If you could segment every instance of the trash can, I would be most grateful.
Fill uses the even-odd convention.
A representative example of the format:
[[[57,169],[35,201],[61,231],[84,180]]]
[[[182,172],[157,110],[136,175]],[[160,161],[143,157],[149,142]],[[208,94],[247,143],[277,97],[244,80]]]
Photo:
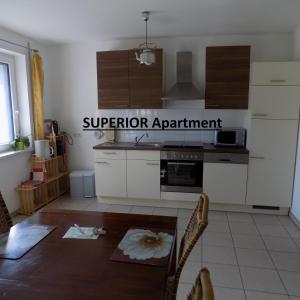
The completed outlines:
[[[75,171],[71,172],[70,177],[70,194],[71,198],[90,198],[95,197],[95,178],[94,171],[92,170],[77,170],[79,171]]]

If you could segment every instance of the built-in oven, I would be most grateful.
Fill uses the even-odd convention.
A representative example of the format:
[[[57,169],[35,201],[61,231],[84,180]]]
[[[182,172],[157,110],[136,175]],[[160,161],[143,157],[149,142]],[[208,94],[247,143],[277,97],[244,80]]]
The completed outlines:
[[[168,192],[174,192],[197,193],[202,192],[203,174],[203,151],[161,151],[161,191]]]

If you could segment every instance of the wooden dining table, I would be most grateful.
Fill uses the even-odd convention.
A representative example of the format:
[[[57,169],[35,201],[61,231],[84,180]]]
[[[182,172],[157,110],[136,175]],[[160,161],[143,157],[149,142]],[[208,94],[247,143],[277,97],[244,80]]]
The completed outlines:
[[[64,210],[47,210],[35,214],[23,222],[16,225],[14,230],[33,224],[53,225],[57,228],[18,260],[0,259],[0,299],[61,300],[75,299],[87,300],[91,299],[112,300],[158,300],[163,299],[167,277],[175,273],[176,262],[176,238],[175,238],[168,262],[163,266],[159,266],[111,261],[111,256],[128,229],[133,227],[140,228],[157,228],[171,232],[176,236],[177,217],[112,213]],[[94,240],[72,239],[63,239],[64,234],[74,223],[84,226],[106,227],[108,231],[106,235]]]

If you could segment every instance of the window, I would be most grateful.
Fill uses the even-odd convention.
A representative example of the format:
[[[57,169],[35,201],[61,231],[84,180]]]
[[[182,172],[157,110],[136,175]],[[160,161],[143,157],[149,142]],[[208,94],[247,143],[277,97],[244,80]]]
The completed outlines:
[[[13,141],[18,133],[18,119],[17,113],[18,109],[17,105],[15,89],[16,82],[15,81],[15,70],[14,57],[12,56],[0,53],[0,151],[6,150],[9,148],[9,144]]]

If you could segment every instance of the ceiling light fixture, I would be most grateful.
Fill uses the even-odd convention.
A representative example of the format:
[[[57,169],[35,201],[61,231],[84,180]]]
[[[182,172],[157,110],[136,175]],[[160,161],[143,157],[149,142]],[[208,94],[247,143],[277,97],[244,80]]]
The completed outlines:
[[[144,19],[146,27],[146,41],[143,43],[139,45],[140,51],[139,53],[135,53],[137,61],[141,62],[140,63],[140,64],[144,64],[148,66],[154,63],[155,63],[156,59],[155,52],[155,48],[156,48],[155,44],[151,43],[148,42],[148,32],[147,23],[149,19],[150,12],[149,11],[145,11],[141,13]],[[152,46],[152,47],[149,46],[153,45]]]

